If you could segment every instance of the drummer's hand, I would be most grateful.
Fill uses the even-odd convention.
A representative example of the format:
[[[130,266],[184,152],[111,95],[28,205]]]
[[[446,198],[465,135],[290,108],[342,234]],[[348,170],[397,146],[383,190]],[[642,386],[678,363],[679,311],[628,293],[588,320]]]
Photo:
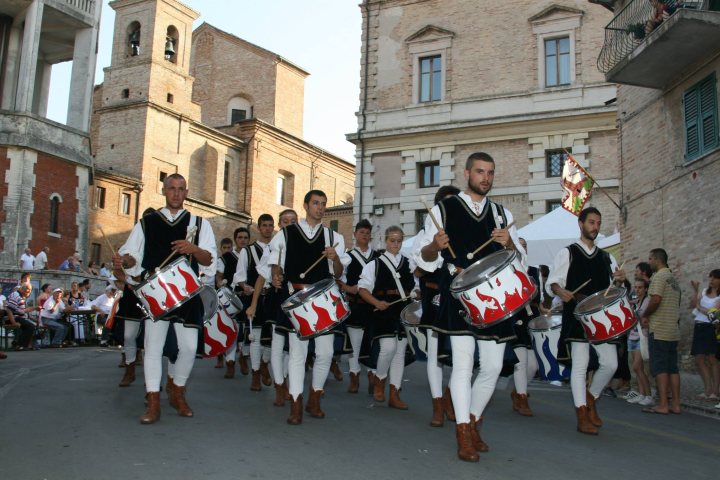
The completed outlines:
[[[557,289],[556,294],[561,298],[563,302],[567,303],[573,301],[575,298],[571,292],[569,290],[565,289]]]
[[[649,327],[649,318],[642,316],[640,319],[640,323],[642,328],[644,329],[648,329]]]
[[[491,232],[491,236],[494,241],[505,247],[513,246],[514,245],[510,236],[509,230],[507,228],[503,229],[496,229]]]
[[[171,242],[171,246],[172,250],[183,255],[190,255],[195,253],[200,250],[198,246],[186,240],[176,240]]]
[[[329,260],[333,261],[338,258],[337,252],[335,248],[330,246],[324,248],[324,254]]]
[[[415,300],[420,300],[421,298],[421,293],[420,289],[416,289],[411,292],[410,297]]]
[[[255,304],[251,304],[245,311],[247,317],[250,318],[254,318],[256,310],[256,306]]]
[[[539,305],[538,303],[538,308],[541,314],[544,315],[548,315],[553,311],[549,308],[547,308],[542,305],[542,303],[540,303]]]
[[[253,294],[254,292],[254,288],[246,284],[242,284],[242,288],[244,295],[248,296]]]
[[[389,308],[389,303],[385,301],[379,301],[375,306],[376,309],[380,311],[383,311]]]
[[[440,251],[448,248],[449,244],[449,238],[444,229],[440,229],[433,237],[432,248],[436,251]]]
[[[615,272],[613,274],[613,280],[622,283],[626,281],[626,274],[624,270],[619,268],[616,268]]]

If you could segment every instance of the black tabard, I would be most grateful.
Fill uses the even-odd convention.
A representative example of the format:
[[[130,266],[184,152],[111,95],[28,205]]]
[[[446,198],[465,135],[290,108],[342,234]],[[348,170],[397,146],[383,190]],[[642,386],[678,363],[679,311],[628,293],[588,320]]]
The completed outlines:
[[[400,275],[399,281],[407,298],[415,286],[413,273],[409,270],[409,260],[403,256],[397,268],[389,269],[385,262],[378,258],[374,260],[376,278],[372,295],[379,300],[391,303],[401,298],[400,294],[386,294],[387,291],[398,290],[395,278],[396,273]],[[409,302],[399,302],[382,311],[372,312],[373,332],[368,332],[371,339],[398,335],[404,338],[405,332],[400,320],[400,313],[410,303]],[[388,259],[391,265],[392,261]]]
[[[453,260],[448,248],[441,251],[444,263],[440,273],[440,285],[441,297],[437,323],[433,328],[449,335],[473,335],[476,339],[493,340],[499,343],[506,342],[516,337],[511,322],[505,321],[486,328],[480,329],[470,325],[459,314],[465,311],[461,303],[450,294],[449,287],[455,276],[451,275],[447,267],[448,263],[464,269],[482,258],[503,248],[496,242],[492,242],[472,259],[467,259],[467,254],[471,252],[491,238],[491,231],[496,228],[490,199],[486,201],[481,215],[476,215],[460,196],[452,196],[444,199],[438,204],[439,206],[445,231],[450,239],[450,244],[457,256]],[[495,204],[503,224],[496,227],[502,228],[508,226],[503,206]]]
[[[255,284],[259,275],[257,271],[257,264],[251,250],[254,250],[259,260],[262,258],[264,252],[262,246],[256,243],[244,247],[247,257],[246,279],[245,283],[250,287],[255,288]],[[266,320],[265,307],[265,295],[261,294],[259,297],[253,322],[253,328],[262,328]],[[244,306],[243,311],[238,316],[236,320],[249,324],[249,322],[245,312],[252,302],[253,294],[245,295],[241,287],[237,285],[235,290]]]
[[[225,264],[223,275],[223,279],[225,280],[228,287],[232,285],[234,274],[236,273],[238,261],[238,254],[233,251],[229,251],[222,255],[221,260]]]
[[[351,311],[350,317],[344,323],[345,327],[356,328],[365,328],[371,314],[372,309],[370,305],[366,303],[357,295],[345,293],[350,303]],[[364,266],[378,257],[377,251],[371,250],[369,258],[366,259],[358,249],[355,248],[347,252],[351,259],[350,265],[346,268],[346,285],[353,286],[357,285]],[[356,259],[356,253],[360,260]]]
[[[329,230],[330,247],[334,242],[334,232],[324,227],[320,227],[313,238],[308,238],[298,224],[290,224],[281,231],[285,237],[286,249],[284,271],[284,276],[286,280],[293,283],[312,284],[332,276],[326,259],[320,261],[304,278],[300,279],[300,274],[304,272],[324,253],[325,246],[325,229]]]

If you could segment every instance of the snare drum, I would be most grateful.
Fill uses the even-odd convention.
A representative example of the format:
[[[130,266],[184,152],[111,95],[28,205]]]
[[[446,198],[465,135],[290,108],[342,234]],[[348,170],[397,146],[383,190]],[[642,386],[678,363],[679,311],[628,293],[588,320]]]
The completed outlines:
[[[345,320],[349,315],[350,311],[349,304],[340,291],[334,279],[326,279],[311,285],[295,293],[282,303],[281,307],[284,313],[288,316],[298,335],[302,339],[309,339],[328,332]]]
[[[204,357],[215,357],[225,352],[237,341],[238,333],[238,325],[226,309],[219,304],[214,314],[204,322],[203,330],[204,350]]]
[[[500,250],[480,260],[461,272],[452,282],[450,286],[450,293],[461,302],[466,311],[463,317],[469,324],[477,328],[485,328],[506,320],[525,306],[537,294],[537,289],[534,283],[523,268],[518,254],[511,250]]]
[[[425,333],[419,327],[423,313],[422,302],[418,301],[414,301],[403,309],[400,315],[401,323],[403,324],[408,342],[408,346],[413,353],[416,360],[423,361],[427,361],[427,338]]]
[[[423,314],[422,303],[419,301],[414,301],[410,303],[410,304],[403,308],[402,312],[400,314],[401,323],[407,327],[416,327],[420,324],[422,315]]]
[[[528,322],[528,328],[532,341],[534,351],[538,362],[539,372],[543,380],[554,381],[561,381],[569,378],[570,370],[558,362],[558,352],[562,323],[562,312],[554,312],[549,315],[542,315],[534,318]]]
[[[218,301],[225,309],[229,315],[234,316],[239,313],[242,312],[244,307],[240,299],[231,289],[226,286],[221,286],[217,291]]]
[[[148,313],[155,319],[159,319],[188,301],[195,296],[200,293],[202,284],[185,257],[181,257],[167,265],[162,269],[155,272],[136,288],[136,294]]]
[[[586,337],[590,343],[597,344],[611,341],[623,335],[636,325],[637,320],[626,296],[627,291],[623,288],[611,287],[605,296],[604,290],[591,295],[579,302],[574,311],[575,316],[584,328]]]

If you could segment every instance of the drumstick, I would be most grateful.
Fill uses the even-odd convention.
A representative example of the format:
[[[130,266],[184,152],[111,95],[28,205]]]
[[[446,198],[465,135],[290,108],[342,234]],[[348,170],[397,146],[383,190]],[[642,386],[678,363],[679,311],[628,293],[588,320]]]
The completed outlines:
[[[613,285],[613,282],[610,282],[610,283],[603,295],[605,297],[607,297],[608,294],[610,289]],[[622,270],[625,264],[625,260],[620,266],[618,270]]]
[[[590,283],[591,279],[588,279],[582,284],[570,293],[573,296],[578,292],[584,287],[588,284]]]
[[[481,245],[475,250],[474,251],[467,254],[467,259],[472,260],[475,254],[476,254],[487,246],[494,241],[494,238],[491,238]],[[516,221],[512,221],[506,228],[508,229],[514,225]]]
[[[253,318],[252,316],[248,316],[249,326],[248,340],[251,342],[254,340],[254,336],[252,332],[252,322]]]
[[[327,256],[326,253],[323,253],[307,270],[299,275],[300,279],[304,279],[307,274],[308,273],[321,261]],[[333,248],[337,247],[340,243],[335,243],[332,248]]]
[[[278,251],[278,261],[277,265],[281,272],[283,272],[283,267],[281,266],[282,260],[283,247],[284,246],[280,245]],[[276,292],[280,289],[277,287],[274,288]],[[272,273],[271,275],[271,283],[272,281]]]
[[[117,254],[116,253],[112,245],[109,240],[105,234],[101,225],[100,224],[96,224],[95,226],[101,233],[109,248],[113,255]]]
[[[405,301],[412,300],[412,298],[410,297],[404,297],[406,298],[401,298],[388,304],[388,306],[389,306]],[[379,309],[376,308],[372,311],[375,312],[379,310]]]
[[[421,200],[427,210],[429,215],[437,230],[440,231],[441,229],[437,220],[432,212],[431,208],[429,206],[426,202],[424,198],[422,196]],[[453,259],[455,259],[456,255],[450,244],[448,242],[448,249]]]
[[[189,242],[193,239],[197,230],[197,226],[192,226],[188,228],[187,234],[185,240]],[[164,260],[156,270],[161,270],[165,265],[178,251],[172,250],[170,254]]]

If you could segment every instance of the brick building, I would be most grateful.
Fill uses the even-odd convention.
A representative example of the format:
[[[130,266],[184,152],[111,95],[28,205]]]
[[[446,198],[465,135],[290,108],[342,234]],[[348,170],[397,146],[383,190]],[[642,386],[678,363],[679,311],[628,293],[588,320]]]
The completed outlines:
[[[3,174],[0,184],[0,266],[17,266],[20,254],[28,246],[35,254],[46,246],[50,247],[50,264],[56,266],[75,251],[85,254],[87,245],[87,189],[91,168],[88,130],[96,54],[95,49],[101,6],[97,1],[19,0],[11,2],[0,2],[0,75],[0,170]],[[50,79],[53,65],[73,60],[67,121],[63,124],[46,119]]]
[[[692,323],[689,309],[685,308],[692,293],[689,280],[699,280],[705,286],[708,273],[719,266],[717,251],[720,247],[719,220],[711,200],[716,195],[720,168],[720,140],[718,136],[718,79],[720,72],[720,1],[665,2],[670,8],[661,22],[651,22],[655,12],[649,2],[637,0],[609,2],[615,14],[605,30],[606,42],[598,61],[598,67],[605,72],[607,80],[618,83],[618,152],[622,169],[620,186],[623,211],[621,227],[624,260],[630,265],[647,259],[650,248],[663,247],[669,252],[671,269],[675,272],[683,290],[682,321],[683,343],[687,348],[692,335]]]
[[[606,81],[594,65],[602,44],[602,28],[612,16],[607,11],[581,0],[477,2],[457,0],[367,0],[361,4],[363,19],[360,108],[357,131],[347,137],[357,145],[355,219],[369,217],[374,225],[374,242],[383,242],[380,233],[391,224],[401,225],[407,235],[415,233],[426,215],[421,198],[431,201],[439,185],[454,184],[464,189],[463,169],[466,158],[474,151],[488,151],[496,160],[496,177],[492,197],[512,211],[519,227],[559,206],[561,193],[559,178],[567,149],[616,198],[620,172],[616,156],[616,87]],[[603,195],[595,194],[590,202],[604,213],[603,233],[613,233],[619,213]]]

